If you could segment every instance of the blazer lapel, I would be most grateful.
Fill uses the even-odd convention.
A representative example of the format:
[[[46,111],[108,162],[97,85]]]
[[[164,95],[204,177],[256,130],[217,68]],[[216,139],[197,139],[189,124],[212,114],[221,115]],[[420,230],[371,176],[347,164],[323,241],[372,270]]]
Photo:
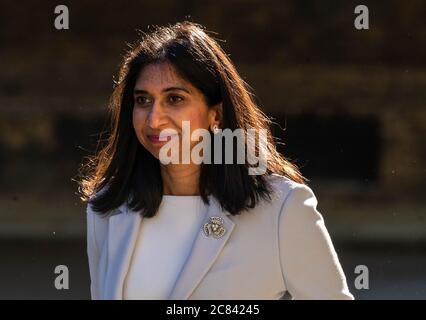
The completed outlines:
[[[104,299],[110,300],[123,299],[123,289],[124,281],[129,269],[140,226],[143,219],[139,212],[135,212],[128,208],[127,204],[123,204],[117,213],[109,218],[109,222],[107,248],[108,259],[107,269],[104,284]],[[233,230],[235,224],[229,217],[230,213],[222,210],[216,200],[211,195],[209,198],[210,204],[207,208],[207,212],[203,224],[209,222],[210,218],[215,216],[223,219],[225,230],[225,234],[219,238],[207,237],[200,227],[192,246],[191,252],[180,273],[170,294],[169,299],[177,299],[181,300],[188,299],[191,294],[195,289],[219,255],[229,238]]]
[[[216,200],[211,195],[209,198],[210,204],[208,207],[204,223],[209,222],[210,217],[217,216],[222,218],[223,220],[226,231],[224,235],[219,238],[207,237],[202,230],[202,228],[199,230],[192,247],[191,252],[180,273],[170,294],[169,299],[176,300],[174,299],[183,300],[188,299],[189,297],[206,274],[217,258],[228,240],[233,230],[235,223],[227,216],[231,213],[222,210]]]
[[[129,268],[141,221],[143,219],[140,214],[129,209],[125,202],[120,208],[118,213],[110,217],[109,220],[107,251],[108,255],[108,260],[106,276],[104,284],[104,299],[112,300],[115,299],[122,299],[123,293],[123,284]]]

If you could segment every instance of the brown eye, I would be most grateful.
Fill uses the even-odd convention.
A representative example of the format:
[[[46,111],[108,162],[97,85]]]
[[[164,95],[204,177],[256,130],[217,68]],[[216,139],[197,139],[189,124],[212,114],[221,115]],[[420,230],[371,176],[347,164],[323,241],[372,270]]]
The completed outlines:
[[[149,103],[149,99],[143,96],[137,96],[135,99],[136,104],[141,105],[143,105]]]
[[[180,102],[184,99],[181,97],[176,95],[172,95],[170,96],[169,97],[169,101],[173,104],[175,104]]]

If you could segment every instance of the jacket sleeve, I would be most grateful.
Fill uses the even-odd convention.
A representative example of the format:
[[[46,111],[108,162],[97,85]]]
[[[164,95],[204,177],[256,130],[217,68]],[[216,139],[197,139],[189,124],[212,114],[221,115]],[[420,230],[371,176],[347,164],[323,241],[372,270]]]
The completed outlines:
[[[98,284],[97,285],[98,277],[99,253],[98,246],[96,242],[95,229],[96,229],[95,224],[95,214],[92,210],[89,203],[87,206],[87,251],[89,267],[90,275],[90,283],[91,299],[95,300],[99,299],[99,293],[97,292]]]
[[[333,299],[351,300],[355,299],[348,289],[345,275],[342,268],[321,214],[317,210],[317,199],[310,188],[298,183],[294,188],[290,190],[283,205],[278,222],[278,233],[281,268],[286,287],[293,299]]]

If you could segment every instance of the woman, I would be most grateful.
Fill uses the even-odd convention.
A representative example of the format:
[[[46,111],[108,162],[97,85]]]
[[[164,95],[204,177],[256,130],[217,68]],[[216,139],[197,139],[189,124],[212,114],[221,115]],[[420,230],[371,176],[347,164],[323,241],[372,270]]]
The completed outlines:
[[[287,292],[295,299],[354,299],[348,288],[344,274],[321,215],[316,208],[317,200],[297,168],[277,152],[269,126],[269,120],[257,106],[247,84],[240,77],[231,61],[218,44],[200,25],[184,22],[153,30],[131,48],[123,61],[111,101],[111,132],[105,146],[88,164],[79,188],[83,199],[87,202],[87,246],[93,299],[279,299]],[[265,132],[264,138],[250,152],[250,139],[233,141],[231,146],[212,142],[222,129]],[[266,153],[266,171],[253,173],[254,164],[247,158]],[[205,159],[223,160],[233,152],[233,161],[183,162],[195,150]],[[198,141],[185,141],[197,130],[207,131],[202,140],[208,148],[199,148]],[[171,153],[171,147],[179,148],[178,162],[168,162],[164,159]],[[235,160],[241,153],[240,146],[248,147],[242,163]],[[184,152],[185,142],[189,148]]]

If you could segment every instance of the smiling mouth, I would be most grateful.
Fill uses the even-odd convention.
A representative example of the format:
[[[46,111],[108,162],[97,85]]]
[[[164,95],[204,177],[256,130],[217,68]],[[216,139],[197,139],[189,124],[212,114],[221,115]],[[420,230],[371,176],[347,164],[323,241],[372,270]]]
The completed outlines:
[[[147,136],[150,142],[154,144],[161,144],[165,143],[169,141],[175,136],[178,136],[176,135],[170,135],[162,138],[165,140],[160,140],[160,136],[158,135],[149,135]],[[167,139],[164,139],[165,138]]]

